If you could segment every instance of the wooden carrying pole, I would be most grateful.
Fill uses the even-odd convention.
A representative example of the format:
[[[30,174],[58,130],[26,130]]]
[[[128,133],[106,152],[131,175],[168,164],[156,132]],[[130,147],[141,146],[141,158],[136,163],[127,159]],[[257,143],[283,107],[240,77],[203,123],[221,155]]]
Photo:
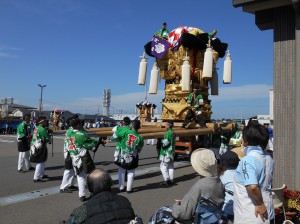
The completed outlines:
[[[190,129],[176,128],[176,127],[173,129],[176,136],[179,137],[190,137],[196,135],[219,134],[217,133],[231,132],[232,130],[232,126],[228,126],[224,127],[221,127],[216,129],[212,128],[204,128]],[[162,128],[150,128],[148,129],[141,129],[139,132],[141,136],[145,139],[158,138],[163,138],[166,131]],[[89,134],[90,136],[94,136],[103,137],[112,136],[113,132],[111,131],[102,131],[100,132],[90,132]]]

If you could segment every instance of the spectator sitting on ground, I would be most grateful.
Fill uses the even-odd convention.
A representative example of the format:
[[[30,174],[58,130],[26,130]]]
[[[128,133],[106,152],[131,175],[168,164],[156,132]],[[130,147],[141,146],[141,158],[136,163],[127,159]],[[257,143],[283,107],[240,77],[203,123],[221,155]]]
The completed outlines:
[[[116,195],[111,192],[111,188],[113,184],[113,182],[109,174],[103,169],[97,168],[88,175],[87,179],[87,183],[88,189],[92,194],[91,199],[81,206],[73,210],[68,220],[60,222],[61,223],[77,224],[82,223],[92,223],[103,224],[105,223],[126,224],[135,218],[134,212],[130,202],[126,197],[120,195]]]

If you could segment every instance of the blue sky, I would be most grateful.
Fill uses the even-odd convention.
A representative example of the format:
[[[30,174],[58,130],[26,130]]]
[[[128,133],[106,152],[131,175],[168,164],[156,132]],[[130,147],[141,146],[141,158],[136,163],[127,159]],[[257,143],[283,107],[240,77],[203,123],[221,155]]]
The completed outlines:
[[[226,85],[222,83],[223,68],[224,58],[219,60],[217,65],[219,76],[219,96],[210,97],[212,101],[213,118],[248,117],[259,114],[269,114],[269,90],[273,88],[273,30],[261,31],[256,27],[254,15],[242,12],[242,8],[233,8],[232,1],[220,0],[182,1],[176,0],[168,1],[112,0],[108,1],[94,0],[87,1],[81,0],[0,0],[0,25],[1,29],[0,42],[0,97],[13,97],[15,103],[37,107],[39,103],[40,93],[39,83],[47,85],[43,93],[43,100],[44,110],[61,109],[81,113],[94,114],[102,110],[103,89],[111,89],[112,95],[111,112],[118,113],[134,113],[135,104],[145,99],[146,88],[137,84],[140,57],[144,50],[144,46],[152,37],[154,32],[161,27],[162,22],[167,22],[170,31],[180,26],[193,26],[208,32],[215,28],[219,31],[216,37],[229,44],[233,69],[232,84]],[[159,85],[159,91],[157,95],[148,95],[148,100],[159,105],[164,95],[163,89],[164,79]],[[149,80],[151,68],[154,62],[154,58],[149,58],[147,80]]]

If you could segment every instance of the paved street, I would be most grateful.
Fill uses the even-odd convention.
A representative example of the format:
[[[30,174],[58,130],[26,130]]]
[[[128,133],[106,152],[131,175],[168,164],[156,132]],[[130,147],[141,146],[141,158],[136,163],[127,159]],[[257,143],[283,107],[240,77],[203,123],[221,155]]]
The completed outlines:
[[[48,145],[48,160],[46,163],[46,174],[50,176],[50,180],[44,183],[33,183],[33,172],[21,173],[17,173],[17,161],[18,157],[16,137],[13,135],[0,135],[0,166],[1,170],[0,177],[0,223],[13,224],[29,224],[38,223],[51,224],[67,218],[72,210],[81,205],[78,196],[78,192],[68,193],[63,194],[59,192],[59,186],[61,182],[64,169],[64,163],[62,150],[63,142],[63,136],[54,137],[53,152],[52,158],[52,145]],[[175,199],[181,199],[198,177],[187,160],[181,157],[175,164],[175,185],[170,187],[162,187],[158,184],[163,180],[159,168],[159,163],[155,156],[157,155],[155,146],[146,145],[140,155],[140,164],[137,170],[134,185],[134,193],[130,194],[124,193],[120,193],[129,199],[136,213],[140,215],[143,219],[144,223],[147,223],[152,213],[158,208],[164,205],[172,205]],[[116,181],[117,173],[117,166],[112,163],[114,143],[110,143],[104,147],[100,146],[96,154],[94,159],[96,166],[106,169]],[[113,191],[117,193],[117,186],[115,183]]]

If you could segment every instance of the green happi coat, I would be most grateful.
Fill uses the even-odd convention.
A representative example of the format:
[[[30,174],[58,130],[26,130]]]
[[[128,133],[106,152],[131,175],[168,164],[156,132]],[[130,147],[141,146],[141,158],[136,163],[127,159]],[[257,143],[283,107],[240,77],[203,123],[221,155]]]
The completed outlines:
[[[129,129],[123,129],[122,132],[123,133],[121,142],[120,143],[118,155],[116,159],[116,164],[126,169],[135,169],[138,165],[138,153],[140,153],[142,149],[144,144],[144,140],[142,136],[139,135],[137,131]]]
[[[190,102],[192,107],[193,106],[196,110],[202,105],[199,105],[203,103],[203,99],[202,94],[198,94],[196,97],[196,99],[194,99],[194,94],[193,92],[189,94],[187,101],[189,104]]]
[[[142,149],[144,144],[144,140],[142,136],[140,135],[134,130],[129,129],[127,131],[122,139],[120,146],[121,148],[121,152],[122,156],[135,153],[135,152],[140,153]]]
[[[88,156],[89,158],[90,156],[88,152],[89,150],[92,151],[94,150],[96,146],[98,141],[89,137],[88,136],[84,130],[79,130],[73,129],[70,133],[68,143],[68,150],[72,159],[73,166],[81,170],[83,165],[84,166],[85,166],[83,157],[84,158]]]
[[[18,126],[17,131],[18,147],[18,151],[21,152],[29,151],[30,149],[30,142],[32,131],[32,127],[29,121],[27,124],[25,121]]]
[[[167,130],[164,135],[164,139],[162,139],[162,145],[158,158],[160,161],[168,163],[169,162],[173,162],[174,158],[174,154],[175,138],[174,133],[173,135],[173,131],[171,128]]]
[[[229,145],[234,146],[241,146],[242,142],[241,139],[242,141],[242,130],[239,130],[235,132],[235,133],[230,139]]]
[[[32,144],[34,144],[39,141],[41,141],[45,143],[50,142],[50,136],[47,131],[43,126],[39,124],[37,127],[35,127],[32,139]]]
[[[47,131],[43,126],[39,124],[34,130],[31,142],[30,154],[30,161],[36,163],[41,163],[46,161],[47,159],[47,155],[48,153],[46,144],[49,142],[50,142],[50,136]]]
[[[167,29],[163,30],[161,29],[157,31],[156,30],[155,35],[156,35],[161,37],[167,40],[168,40],[169,32]]]
[[[23,122],[18,126],[17,131],[17,136],[18,140],[20,138],[26,137],[30,135],[31,135],[32,129],[32,127],[30,123]]]
[[[113,129],[114,133],[112,137],[116,142],[116,146],[114,155],[115,159],[116,160],[119,154],[120,150],[121,142],[123,137],[125,136],[126,132],[130,130],[130,126],[128,125],[124,126],[118,126]]]
[[[73,128],[71,127],[69,127],[65,135],[64,142],[64,157],[66,158],[68,152],[69,146],[69,139],[73,130]]]

